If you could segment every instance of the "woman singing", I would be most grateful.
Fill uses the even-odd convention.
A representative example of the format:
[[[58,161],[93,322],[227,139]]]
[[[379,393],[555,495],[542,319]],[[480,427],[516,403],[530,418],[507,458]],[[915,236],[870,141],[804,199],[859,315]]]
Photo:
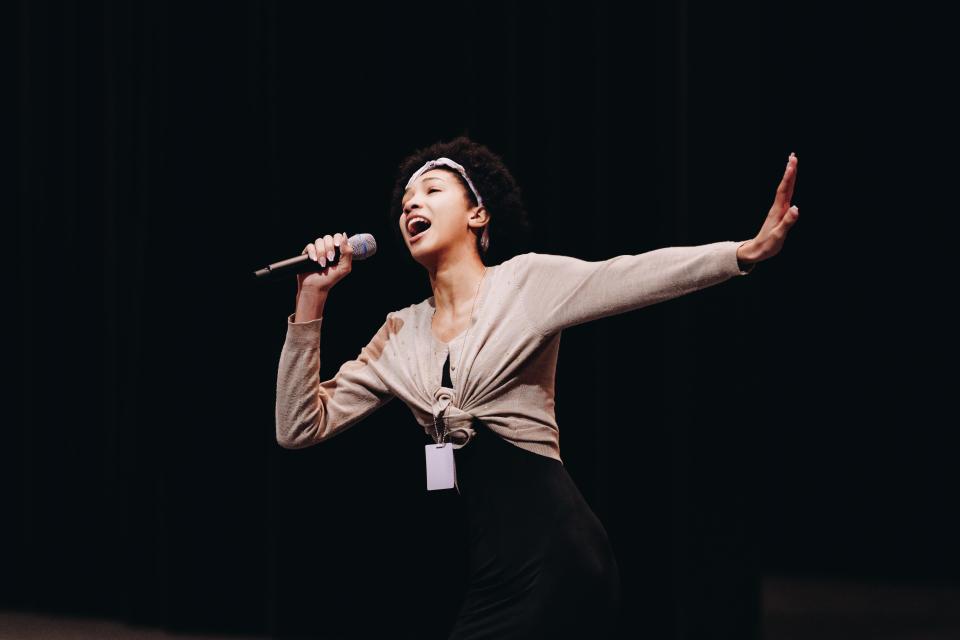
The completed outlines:
[[[449,454],[469,526],[469,584],[450,639],[604,638],[616,619],[620,599],[618,567],[604,528],[575,485],[562,462],[554,404],[554,380],[561,331],[568,327],[668,300],[748,273],[755,263],[777,255],[799,212],[791,203],[798,161],[792,153],[770,210],[758,234],[750,240],[665,248],[593,262],[560,255],[525,253],[494,262],[491,247],[527,224],[518,186],[499,157],[484,146],[463,137],[421,149],[400,163],[390,217],[413,259],[427,270],[433,296],[386,315],[384,323],[355,359],[344,363],[331,380],[319,381],[321,317],[330,289],[351,271],[352,252],[344,234],[324,235],[303,249],[323,270],[298,276],[296,311],[290,315],[278,370],[276,408],[276,438],[283,448],[303,448],[326,440],[352,426],[396,396],[408,405],[425,432],[429,484],[432,450]],[[338,245],[343,253],[336,265],[328,265]]]

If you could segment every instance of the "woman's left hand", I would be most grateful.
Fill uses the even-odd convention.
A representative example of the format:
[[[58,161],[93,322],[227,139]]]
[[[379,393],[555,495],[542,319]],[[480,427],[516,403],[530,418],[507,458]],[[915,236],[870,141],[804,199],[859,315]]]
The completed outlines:
[[[794,153],[790,153],[784,175],[776,192],[775,199],[768,213],[765,221],[761,229],[755,238],[742,244],[737,251],[737,260],[744,264],[750,264],[771,258],[779,253],[789,231],[798,219],[798,207],[790,205],[796,181],[798,160]]]

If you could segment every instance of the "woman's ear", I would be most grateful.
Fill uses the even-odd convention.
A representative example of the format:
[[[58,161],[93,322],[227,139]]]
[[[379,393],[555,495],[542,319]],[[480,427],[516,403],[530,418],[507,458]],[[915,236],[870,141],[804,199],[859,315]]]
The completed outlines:
[[[474,227],[482,230],[479,236],[479,247],[482,254],[487,253],[489,246],[489,232],[490,218],[484,206],[478,206],[471,215],[471,223],[475,223]]]
[[[486,210],[484,206],[478,206],[471,215],[471,222],[475,222],[478,224],[475,226],[482,226],[486,224],[489,220],[489,215]]]

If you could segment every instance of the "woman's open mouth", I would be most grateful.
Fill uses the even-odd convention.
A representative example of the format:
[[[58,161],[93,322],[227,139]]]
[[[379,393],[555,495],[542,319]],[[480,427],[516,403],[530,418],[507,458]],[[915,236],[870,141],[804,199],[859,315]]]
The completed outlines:
[[[412,243],[417,240],[430,228],[431,224],[428,220],[421,218],[416,218],[408,227],[408,231],[410,234],[410,242]]]

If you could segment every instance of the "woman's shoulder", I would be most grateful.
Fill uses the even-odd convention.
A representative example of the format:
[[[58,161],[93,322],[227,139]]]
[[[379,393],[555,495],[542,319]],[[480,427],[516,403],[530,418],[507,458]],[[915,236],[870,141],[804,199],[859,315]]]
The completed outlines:
[[[548,280],[552,277],[552,270],[559,263],[563,263],[572,259],[566,256],[530,251],[512,257],[499,265],[510,282],[516,286],[544,286],[544,277]]]
[[[512,257],[501,262],[499,266],[506,267],[508,268],[522,265],[537,258],[537,256],[542,255],[531,251],[522,253],[512,256]]]
[[[400,322],[406,324],[413,319],[432,316],[432,308],[430,305],[430,297],[419,302],[410,304],[404,307],[388,312],[386,318],[387,322]]]
[[[502,262],[500,266],[504,267],[509,270],[514,269],[527,268],[555,260],[566,260],[571,258],[567,256],[539,252],[529,251],[524,253],[518,254]]]
[[[507,275],[512,281],[514,276],[528,269],[530,265],[538,259],[539,254],[532,252],[527,252],[515,255],[503,261],[496,266],[498,270]]]

